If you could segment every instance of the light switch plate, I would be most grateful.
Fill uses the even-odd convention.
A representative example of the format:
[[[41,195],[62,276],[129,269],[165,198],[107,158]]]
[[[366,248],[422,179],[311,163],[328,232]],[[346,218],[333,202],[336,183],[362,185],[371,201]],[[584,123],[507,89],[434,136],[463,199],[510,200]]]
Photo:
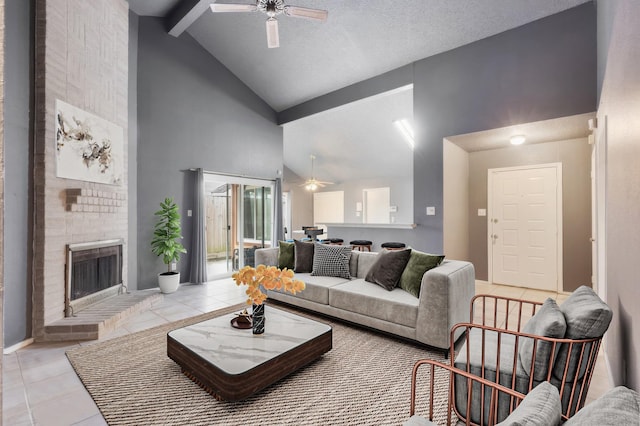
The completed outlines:
[[[478,216],[486,216],[486,209],[478,209]]]
[[[187,210],[187,216],[190,217],[192,216],[192,210]]]
[[[426,210],[426,215],[432,216],[435,215],[435,207],[427,207]]]

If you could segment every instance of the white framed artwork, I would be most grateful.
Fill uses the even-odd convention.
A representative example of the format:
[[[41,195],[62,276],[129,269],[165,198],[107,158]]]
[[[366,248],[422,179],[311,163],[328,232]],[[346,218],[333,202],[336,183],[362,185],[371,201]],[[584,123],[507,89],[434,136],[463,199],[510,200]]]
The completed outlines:
[[[116,185],[121,185],[123,180],[124,156],[124,135],[122,127],[60,100],[56,98],[56,132],[55,136],[56,172],[56,177]]]

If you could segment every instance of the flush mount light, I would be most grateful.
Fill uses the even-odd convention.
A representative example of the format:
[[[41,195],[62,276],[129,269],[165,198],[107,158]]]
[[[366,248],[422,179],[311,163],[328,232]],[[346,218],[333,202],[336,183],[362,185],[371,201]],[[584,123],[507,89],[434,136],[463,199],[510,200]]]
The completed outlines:
[[[526,137],[523,135],[515,135],[510,138],[510,143],[513,145],[519,145],[523,144],[526,140]]]
[[[408,119],[400,119],[392,121],[405,140],[413,150],[415,146],[414,133],[412,127]]]

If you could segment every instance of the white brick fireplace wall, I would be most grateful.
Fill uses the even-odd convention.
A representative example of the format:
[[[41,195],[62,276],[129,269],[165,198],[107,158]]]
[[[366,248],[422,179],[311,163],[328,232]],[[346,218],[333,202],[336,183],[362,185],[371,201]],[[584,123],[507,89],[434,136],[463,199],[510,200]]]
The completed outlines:
[[[36,0],[36,109],[34,177],[35,187],[35,232],[33,308],[33,333],[36,340],[47,340],[44,326],[64,317],[66,244],[124,238],[123,257],[127,259],[127,140],[128,128],[128,3],[124,0]],[[55,106],[56,98],[123,127],[125,162],[123,166],[124,178],[121,186],[92,183],[56,177],[55,138]],[[97,203],[85,204],[74,202],[68,203],[68,195],[78,190],[96,195]],[[110,195],[108,205],[100,204],[105,193]],[[125,260],[123,277],[127,276]]]

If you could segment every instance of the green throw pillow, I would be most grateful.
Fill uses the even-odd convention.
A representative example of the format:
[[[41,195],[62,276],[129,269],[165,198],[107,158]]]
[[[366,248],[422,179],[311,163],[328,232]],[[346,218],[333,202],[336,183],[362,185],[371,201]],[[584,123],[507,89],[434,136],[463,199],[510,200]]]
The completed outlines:
[[[287,268],[293,271],[295,264],[295,246],[293,242],[289,243],[290,242],[280,241],[279,242],[278,266],[280,269]]]
[[[445,257],[444,255],[435,255],[421,252],[416,250],[412,250],[409,260],[401,276],[399,286],[400,288],[417,297],[419,297],[422,279],[425,272],[439,265]]]

